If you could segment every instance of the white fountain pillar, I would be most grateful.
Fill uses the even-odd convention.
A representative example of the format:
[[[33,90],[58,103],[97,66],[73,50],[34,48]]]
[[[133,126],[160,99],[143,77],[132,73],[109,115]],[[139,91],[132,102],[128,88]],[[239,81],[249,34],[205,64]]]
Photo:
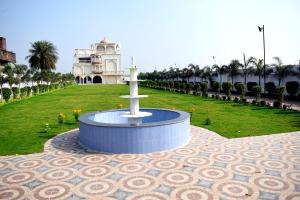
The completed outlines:
[[[132,56],[131,61],[131,67],[129,68],[130,72],[130,96],[132,97],[130,100],[130,114],[133,115],[138,115],[139,111],[139,106],[138,89],[138,80],[137,78],[138,74],[138,70],[136,67],[135,60],[134,56]]]

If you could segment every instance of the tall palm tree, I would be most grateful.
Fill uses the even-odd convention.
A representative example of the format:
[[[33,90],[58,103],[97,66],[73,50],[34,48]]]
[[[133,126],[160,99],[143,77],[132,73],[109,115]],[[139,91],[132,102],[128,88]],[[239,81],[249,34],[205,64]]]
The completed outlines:
[[[258,59],[258,61],[255,57],[254,63],[253,61],[255,68],[255,73],[254,73],[257,77],[258,75],[258,81],[260,87],[261,85],[261,78],[264,74],[264,66],[263,66],[264,64],[263,59]]]
[[[222,77],[225,73],[226,75],[227,70],[227,66],[225,65],[219,66],[215,64],[216,65],[212,65],[214,66],[212,67],[215,72],[219,77],[219,81],[221,87],[222,84]]]
[[[238,75],[240,75],[240,73],[239,68],[243,66],[242,65],[239,61],[240,60],[235,59],[234,60],[233,59],[227,67],[227,71],[230,77],[231,77],[232,83],[232,88],[234,84],[234,77]]]
[[[253,64],[256,59],[253,57],[252,56],[247,59],[245,58],[245,54],[243,53],[244,64],[242,64],[242,68],[244,77],[244,83],[246,86],[247,82],[247,76],[250,74],[254,73],[254,69],[252,68],[251,64]]]
[[[58,59],[58,55],[56,47],[51,42],[45,41],[37,41],[31,44],[31,49],[29,49],[29,55],[25,58],[29,60],[30,67],[41,71],[48,70],[54,70],[56,67],[56,63]]]
[[[288,75],[293,73],[292,68],[294,66],[290,65],[283,65],[283,64],[282,60],[278,57],[277,56],[272,58],[275,60],[275,63],[271,65],[274,67],[275,78],[276,76],[278,80],[278,85],[281,86],[281,84],[284,80],[284,78],[288,76]]]
[[[193,80],[194,85],[196,81],[196,73],[200,72],[199,71],[199,65],[191,64],[189,64],[188,67],[191,71],[192,72]]]

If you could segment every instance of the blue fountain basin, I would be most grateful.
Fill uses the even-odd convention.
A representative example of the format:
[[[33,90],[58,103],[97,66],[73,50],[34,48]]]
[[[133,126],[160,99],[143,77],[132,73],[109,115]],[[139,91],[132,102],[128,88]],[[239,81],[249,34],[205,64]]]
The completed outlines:
[[[190,127],[190,115],[183,111],[163,109],[154,109],[150,108],[148,109],[140,109],[140,111],[153,113],[151,116],[142,118],[142,123],[138,125],[132,125],[128,124],[128,119],[121,116],[129,109],[115,110],[111,110],[100,112],[87,113],[79,118],[79,139],[81,144],[91,149],[102,152],[115,153],[147,153],[173,149],[184,145],[188,143],[190,135],[189,131]]]

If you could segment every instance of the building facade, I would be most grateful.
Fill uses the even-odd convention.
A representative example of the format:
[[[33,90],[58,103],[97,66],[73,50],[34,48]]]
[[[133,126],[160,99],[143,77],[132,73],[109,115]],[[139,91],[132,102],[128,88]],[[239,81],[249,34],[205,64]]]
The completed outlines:
[[[4,67],[2,66],[8,63],[16,63],[16,54],[10,51],[7,51],[6,46],[6,39],[4,37],[0,37],[0,68]]]
[[[120,45],[117,43],[112,43],[105,38],[98,43],[92,44],[90,49],[75,49],[74,59],[73,66],[73,73],[75,77],[78,84],[93,84],[97,83],[108,84],[118,84],[123,82],[123,71],[121,66],[121,62]]]

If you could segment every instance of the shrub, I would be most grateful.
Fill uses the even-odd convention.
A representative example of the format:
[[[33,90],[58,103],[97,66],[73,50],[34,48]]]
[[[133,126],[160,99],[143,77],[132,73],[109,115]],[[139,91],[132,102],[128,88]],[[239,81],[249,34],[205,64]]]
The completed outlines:
[[[245,98],[243,98],[242,101],[243,103],[247,103],[247,99]]]
[[[206,118],[204,122],[205,125],[210,125],[211,123],[211,119],[210,118]]]
[[[27,95],[26,93],[26,95],[29,96],[31,95],[31,87],[27,86],[25,87]]]
[[[238,96],[237,98],[236,96],[234,99],[235,102],[238,102],[239,100]]]
[[[12,92],[10,88],[3,88],[2,90],[3,96],[3,100],[4,98],[5,102],[8,102],[10,99]]]
[[[39,92],[39,87],[37,86],[32,86],[31,88],[33,92],[33,95],[37,95]]]
[[[281,107],[284,99],[285,87],[286,86],[281,86],[277,88],[277,100],[279,104],[279,107]]]
[[[202,96],[207,96],[208,86],[209,85],[205,82],[201,82],[200,84],[201,86]]]
[[[262,100],[261,102],[260,100],[260,106],[265,106],[266,105],[266,101]]]
[[[230,95],[229,97],[228,95],[227,100],[230,101],[231,99]]]
[[[118,103],[116,107],[118,108],[116,109],[122,109],[123,108],[123,104],[122,103]]]
[[[252,87],[252,91],[254,92],[256,100],[256,102],[260,102],[259,101],[261,94],[261,90],[262,90],[260,86],[257,85],[257,86]]]
[[[19,95],[20,91],[18,87],[12,87],[13,99],[17,99]]]
[[[79,115],[79,113],[82,111],[79,109],[74,109],[73,111],[73,115],[76,122],[78,121]]]
[[[59,113],[58,118],[57,116],[58,124],[61,125],[63,124],[66,117],[65,116],[63,113]]]
[[[193,86],[191,83],[187,83],[186,86],[186,93],[189,94],[190,94],[191,90],[192,90]]]
[[[254,86],[259,85],[255,82],[248,82],[247,85],[247,90],[251,92],[254,91],[252,90]]]
[[[213,100],[215,97],[216,96],[212,94],[211,98],[212,96]]]
[[[22,89],[21,87],[20,94],[21,98],[25,97],[27,94],[27,90],[24,86]]]
[[[200,84],[197,83],[193,85],[193,89],[195,93],[193,94],[198,95],[199,95],[200,90],[201,92],[201,88]]]
[[[235,82],[234,85],[235,90],[237,91],[238,89],[237,88],[239,84],[243,84],[240,82]]]
[[[174,87],[178,92],[180,90],[180,86],[179,82],[174,82]]]
[[[212,88],[214,92],[219,93],[220,87],[220,83],[215,81],[212,83]]]
[[[276,108],[280,108],[281,106],[281,105],[278,101],[274,101],[273,103],[273,107]]]
[[[222,96],[222,99],[225,100],[228,98],[226,96]]]
[[[287,105],[283,105],[282,107],[285,111],[287,109]]]
[[[276,86],[275,86],[274,82],[267,82],[265,85],[265,89],[268,93],[270,96],[270,94],[274,94],[276,90]]]
[[[299,87],[299,83],[296,81],[291,81],[286,83],[286,88],[288,94],[289,92],[290,97],[291,96],[297,95],[296,94],[298,91]]]
[[[193,114],[196,110],[196,108],[193,106],[189,108],[188,112],[190,113],[190,114],[191,119]]]
[[[225,82],[222,84],[222,88],[225,92],[225,93],[227,96],[228,98],[231,94],[231,90],[232,84],[229,82]]]
[[[238,85],[237,83],[235,87],[237,91],[240,96],[240,99],[244,99],[245,95],[245,88],[244,84],[240,83],[238,83]]]
[[[257,100],[256,102],[256,100],[252,100],[251,104],[252,102],[252,105],[256,105]]]

